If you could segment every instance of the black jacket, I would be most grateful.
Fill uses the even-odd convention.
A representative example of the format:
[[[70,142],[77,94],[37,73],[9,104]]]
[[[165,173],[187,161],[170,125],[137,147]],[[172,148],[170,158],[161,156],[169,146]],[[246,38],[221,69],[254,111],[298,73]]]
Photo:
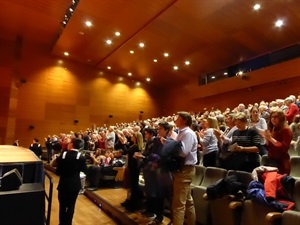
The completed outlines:
[[[70,192],[75,191],[73,192],[81,190],[80,172],[82,172],[87,173],[86,160],[85,156],[79,153],[75,150],[71,150],[62,153],[57,160],[57,165],[56,174],[60,176],[59,184],[58,185],[57,190],[70,191]],[[80,156],[77,160],[77,154],[80,154]],[[65,158],[64,156],[65,153]]]

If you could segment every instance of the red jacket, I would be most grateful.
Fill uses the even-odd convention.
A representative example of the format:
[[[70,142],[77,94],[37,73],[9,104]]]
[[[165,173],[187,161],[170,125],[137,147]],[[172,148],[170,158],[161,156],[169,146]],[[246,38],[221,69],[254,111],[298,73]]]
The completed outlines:
[[[289,206],[284,210],[287,210],[292,209],[295,205],[295,203],[289,200],[292,193],[288,193],[288,192],[283,186],[281,180],[283,176],[287,176],[286,175],[282,175],[277,173],[278,172],[265,172],[261,177],[264,182],[264,187],[267,200],[269,198],[270,198],[283,203],[287,204]]]
[[[299,109],[297,105],[293,103],[292,102],[288,109],[285,115],[289,124],[291,124],[293,121],[294,117],[298,114],[299,114]]]
[[[288,152],[292,138],[292,132],[290,128],[289,127],[285,127],[279,132],[277,132],[273,134],[273,138],[277,140],[280,144],[281,145],[277,146],[273,145],[270,141],[267,145],[268,154],[268,158],[269,158],[277,162],[279,171],[277,172],[280,174],[290,174],[291,167],[290,162],[290,157],[288,153]]]

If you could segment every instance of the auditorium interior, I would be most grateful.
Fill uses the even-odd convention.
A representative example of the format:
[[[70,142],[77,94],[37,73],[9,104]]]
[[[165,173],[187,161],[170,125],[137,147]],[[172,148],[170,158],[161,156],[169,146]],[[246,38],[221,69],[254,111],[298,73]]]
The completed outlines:
[[[161,120],[166,120],[174,125],[175,116],[178,111],[187,111],[201,125],[204,115],[225,117],[225,112],[238,110],[239,106],[265,108],[270,112],[272,107],[279,107],[276,101],[291,99],[300,106],[300,0],[260,0],[256,1],[226,0],[60,0],[53,1],[36,0],[0,0],[0,225],[59,225],[59,208],[57,188],[59,176],[55,174],[57,168],[51,164],[45,143],[47,137],[61,138],[62,134],[69,137],[75,134],[99,135],[109,127],[114,127],[115,131],[131,126],[158,127]],[[253,173],[216,167],[205,167],[201,159],[195,167],[196,172],[191,183],[191,191],[195,206],[196,225],[300,225],[300,139],[300,135],[292,140],[289,151],[291,170],[289,177],[294,180],[293,190],[288,191],[293,203],[293,209],[279,210],[261,203],[231,195],[210,199],[207,188],[232,175],[236,176],[247,186],[253,179]],[[73,225],[120,224],[128,225],[143,224],[154,224],[139,211],[129,211],[120,205],[127,197],[128,192],[124,187],[126,172],[125,165],[114,170],[115,176],[104,176],[104,183],[95,189],[85,188],[87,180],[81,177],[83,190],[78,196],[73,221]],[[37,157],[28,149],[34,138],[38,138],[43,150],[41,157]],[[160,224],[172,224],[172,203],[166,202],[164,217]],[[139,188],[144,191],[146,183],[141,172],[139,179]],[[268,156],[262,154],[259,165],[264,166]],[[10,209],[18,209],[20,216],[16,218]],[[4,188],[8,181],[13,186],[11,191]],[[300,126],[300,119],[295,126]]]

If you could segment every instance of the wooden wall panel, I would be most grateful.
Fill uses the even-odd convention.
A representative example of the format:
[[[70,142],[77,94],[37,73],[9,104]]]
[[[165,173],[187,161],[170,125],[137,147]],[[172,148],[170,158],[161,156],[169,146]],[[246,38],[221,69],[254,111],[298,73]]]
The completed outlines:
[[[10,76],[7,80],[6,85],[1,84],[1,91],[3,99],[0,116],[0,144],[4,144],[5,140],[3,136],[8,135],[11,139],[5,143],[10,144],[14,138],[18,138],[23,146],[27,147],[35,136],[41,140],[49,134],[56,134],[64,132],[84,130],[93,124],[102,125],[105,123],[113,125],[117,122],[129,122],[137,119],[141,110],[145,111],[150,118],[156,116],[160,115],[159,108],[156,102],[156,93],[147,85],[137,88],[131,80],[126,80],[119,82],[116,75],[110,74],[99,75],[98,69],[76,63],[65,58],[58,58],[49,56],[49,53],[34,47],[24,45],[22,49],[22,56],[18,63],[18,79],[26,80],[26,83],[19,85],[16,93],[11,88],[14,79]],[[12,58],[6,65],[1,65],[0,72],[5,71],[6,75],[12,73],[14,62]],[[12,43],[4,54],[10,54],[14,49],[14,43]],[[8,108],[15,109],[15,114],[8,116]],[[110,120],[109,115],[114,115]],[[73,122],[78,119],[78,124]],[[2,52],[0,58],[4,57]],[[34,125],[33,129],[28,128]]]

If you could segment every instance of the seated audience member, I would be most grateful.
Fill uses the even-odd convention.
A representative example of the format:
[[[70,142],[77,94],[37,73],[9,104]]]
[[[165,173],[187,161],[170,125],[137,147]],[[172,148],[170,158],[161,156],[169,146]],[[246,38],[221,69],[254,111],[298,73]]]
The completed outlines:
[[[39,145],[39,140],[38,138],[34,138],[33,141],[34,142],[30,145],[29,149],[35,153],[37,157],[38,156],[40,158],[41,158],[42,152],[42,147],[40,143]]]
[[[266,165],[271,166],[277,167],[279,171],[277,172],[280,174],[289,174],[291,169],[290,161],[290,157],[288,153],[289,148],[292,140],[292,132],[288,125],[284,112],[279,109],[276,111],[271,112],[270,117],[270,121],[268,124],[268,130],[260,133],[266,140],[266,145],[268,153],[267,158]]]
[[[291,97],[289,97],[285,99],[285,104],[288,108],[285,114],[288,124],[291,124],[292,123],[295,116],[299,114],[299,110],[297,105],[296,105]]]
[[[100,177],[101,163],[105,160],[105,156],[103,155],[101,155],[101,149],[97,149],[94,154],[92,151],[90,154],[90,158],[93,165],[88,168],[87,175],[87,179],[89,183],[89,187],[94,188],[98,187],[98,185],[100,181]]]
[[[122,154],[122,151],[114,151],[112,154],[114,155],[111,158],[110,164],[106,165],[107,166],[102,166],[100,172],[100,180],[103,179],[104,176],[114,176],[116,175],[118,171],[113,169],[116,167],[123,167],[125,165],[125,161]]]
[[[249,127],[251,127],[258,130],[256,131],[260,132],[259,133],[263,131],[267,130],[267,123],[265,118],[259,116],[259,109],[255,106],[253,106],[250,110],[250,116]],[[265,148],[266,141],[261,135],[260,140],[260,150],[259,154],[262,155],[263,155],[267,154],[266,147]],[[269,115],[268,116],[269,118]]]
[[[300,136],[300,115],[296,115],[294,118],[293,122],[290,124],[290,128],[292,132],[293,136],[291,144],[292,147],[296,147],[297,142],[299,142],[299,140],[298,140]]]
[[[257,130],[247,126],[248,123],[246,115],[243,113],[237,113],[235,116],[235,122],[237,129],[233,132],[231,144],[229,148],[233,153],[228,160],[230,160],[230,162],[227,169],[244,171],[248,172],[252,172],[254,168],[260,166],[260,159],[259,155],[260,143],[260,136]]]

